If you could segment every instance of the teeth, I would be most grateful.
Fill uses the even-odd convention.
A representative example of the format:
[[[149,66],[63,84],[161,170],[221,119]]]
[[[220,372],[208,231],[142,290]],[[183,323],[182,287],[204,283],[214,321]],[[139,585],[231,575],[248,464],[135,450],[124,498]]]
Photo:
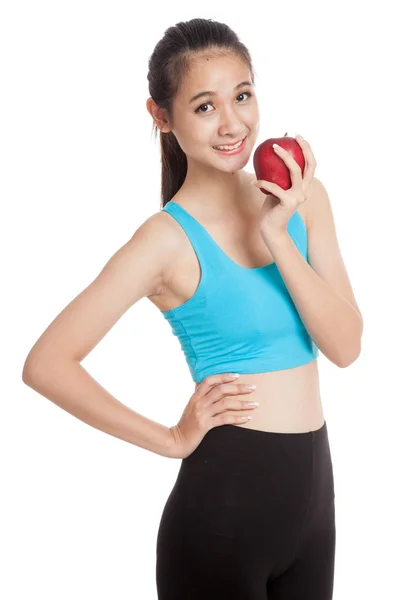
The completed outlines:
[[[243,140],[240,140],[236,145],[232,146],[214,146],[214,148],[224,150],[229,150],[237,148],[240,146]]]

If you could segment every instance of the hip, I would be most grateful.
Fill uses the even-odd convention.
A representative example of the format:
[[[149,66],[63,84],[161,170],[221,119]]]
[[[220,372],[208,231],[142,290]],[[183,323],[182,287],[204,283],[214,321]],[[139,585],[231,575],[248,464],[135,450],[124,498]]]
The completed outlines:
[[[231,551],[233,546],[247,559],[256,547],[261,554],[267,553],[278,558],[279,563],[287,563],[303,537],[315,530],[321,522],[334,526],[334,479],[326,421],[321,428],[302,433],[280,433],[248,430],[231,425],[218,426],[208,431],[200,444],[191,455],[182,460],[176,481],[164,508],[160,524],[157,546],[160,554],[166,549],[170,551],[173,546],[192,547],[206,551],[210,544],[210,539],[219,544],[221,552]]]

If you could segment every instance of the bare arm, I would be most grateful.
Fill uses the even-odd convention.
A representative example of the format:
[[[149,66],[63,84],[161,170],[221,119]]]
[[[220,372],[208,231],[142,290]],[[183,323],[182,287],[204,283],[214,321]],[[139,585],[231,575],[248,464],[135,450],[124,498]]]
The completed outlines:
[[[141,298],[158,292],[161,287],[163,269],[174,249],[175,237],[169,234],[168,223],[155,214],[139,227],[131,239],[113,255],[93,282],[76,297],[55,319],[44,332],[30,351],[24,364],[22,376],[24,383],[69,413],[93,427],[138,446],[164,456],[171,456],[170,452],[173,442],[170,429],[137,413],[116,399],[88,373],[80,363],[128,309]]]

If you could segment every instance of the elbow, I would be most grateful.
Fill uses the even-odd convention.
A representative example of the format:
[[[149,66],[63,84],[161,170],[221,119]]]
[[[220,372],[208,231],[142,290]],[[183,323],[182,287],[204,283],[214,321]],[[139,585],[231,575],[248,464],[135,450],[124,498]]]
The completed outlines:
[[[345,361],[341,361],[336,363],[339,368],[344,368],[348,367],[352,364],[353,364],[358,357],[356,357],[350,360]]]
[[[29,354],[24,363],[22,371],[22,382],[29,386],[28,382],[31,378],[31,375],[32,371],[29,356]]]
[[[23,366],[22,373],[22,380],[26,385],[35,389],[39,386],[48,381],[50,377],[58,377],[61,369],[62,371],[64,365],[71,362],[79,362],[72,358],[54,353],[50,356],[49,352],[41,352],[37,351],[28,355]]]
[[[343,368],[349,367],[349,366],[355,362],[360,355],[361,351],[361,347],[359,347],[356,352],[348,353],[342,353],[339,360],[336,363],[338,367]]]
[[[343,343],[341,349],[338,353],[339,359],[336,364],[341,368],[345,368],[349,366],[355,362],[361,353],[361,343],[363,331],[363,320],[360,314],[357,332],[352,335],[352,339],[347,342],[345,346]]]
[[[48,371],[49,367],[49,360],[42,355],[36,354],[30,354],[26,359],[23,366],[22,375],[22,380],[27,386],[32,387],[36,384],[33,383],[38,380],[39,377],[42,377],[42,374]]]
[[[32,387],[32,383],[35,376],[35,372],[37,371],[37,368],[33,366],[31,359],[26,359],[26,360],[23,366],[22,373],[22,379],[23,383],[30,387]]]

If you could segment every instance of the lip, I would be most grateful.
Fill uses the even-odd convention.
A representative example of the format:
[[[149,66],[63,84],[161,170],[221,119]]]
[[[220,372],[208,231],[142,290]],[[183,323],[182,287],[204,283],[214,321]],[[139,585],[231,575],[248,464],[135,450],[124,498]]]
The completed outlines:
[[[213,147],[213,149],[223,155],[231,156],[237,154],[241,152],[245,146],[246,142],[248,136],[246,136],[242,141],[241,145],[237,148],[233,150],[217,150],[219,149]]]

